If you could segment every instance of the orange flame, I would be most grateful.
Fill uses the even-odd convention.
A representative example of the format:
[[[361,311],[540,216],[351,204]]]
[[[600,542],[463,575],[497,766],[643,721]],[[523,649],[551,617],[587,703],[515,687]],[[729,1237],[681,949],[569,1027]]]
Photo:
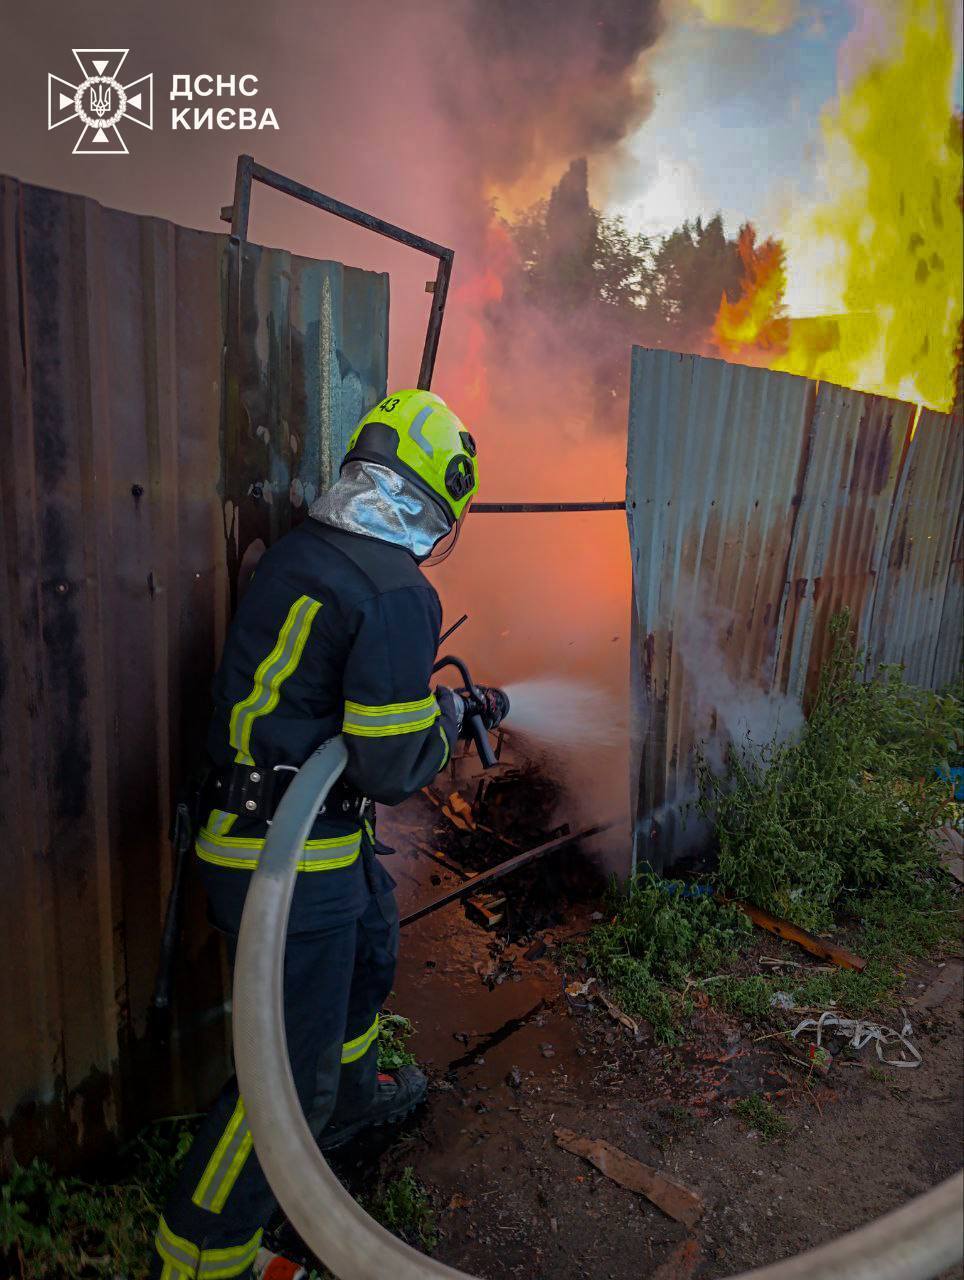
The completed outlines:
[[[457,389],[459,411],[466,420],[477,421],[488,409],[490,397],[489,374],[487,363],[488,331],[486,322],[489,308],[503,300],[505,277],[516,261],[516,252],[511,238],[503,226],[491,219],[485,233],[482,263],[463,279],[456,275],[451,294],[449,308],[452,318],[449,326],[456,331],[451,336],[457,353],[446,362],[445,383]]]
[[[747,224],[739,233],[738,249],[744,270],[744,278],[740,297],[732,303],[723,293],[713,330],[714,343],[723,354],[736,357],[749,357],[749,363],[759,363],[759,357],[782,355],[787,351],[790,330],[783,303],[786,285],[785,253],[781,244],[771,238],[757,246],[754,228]]]

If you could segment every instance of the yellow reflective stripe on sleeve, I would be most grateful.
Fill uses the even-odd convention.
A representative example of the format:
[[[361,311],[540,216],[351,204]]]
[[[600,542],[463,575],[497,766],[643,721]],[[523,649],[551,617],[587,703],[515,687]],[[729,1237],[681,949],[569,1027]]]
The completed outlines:
[[[198,857],[211,864],[234,869],[251,871],[257,868],[265,841],[263,837],[239,837],[219,835],[208,826],[198,832],[195,847]],[[298,870],[312,872],[339,869],[353,864],[359,858],[361,846],[361,831],[357,830],[345,835],[307,840],[303,847],[304,856],[298,863]]]
[[[155,1239],[155,1248],[167,1266],[175,1268],[176,1274],[194,1277],[200,1258],[200,1248],[188,1240],[175,1234],[161,1215]]]
[[[448,739],[441,724],[439,724],[439,731],[443,744],[443,755],[441,763],[439,766],[439,771],[445,767],[449,760],[450,750]]]
[[[199,1280],[224,1280],[241,1275],[248,1271],[257,1256],[262,1236],[260,1228],[253,1238],[244,1244],[235,1247],[210,1250],[202,1250],[200,1262],[197,1273]]]
[[[280,687],[296,668],[301,658],[313,620],[321,606],[320,602],[302,595],[292,605],[273,649],[257,668],[251,693],[233,707],[230,719],[229,734],[231,746],[236,749],[238,762],[251,764],[250,739],[255,720],[274,711],[280,696]]]
[[[379,1015],[376,1014],[374,1021],[366,1031],[356,1038],[344,1043],[340,1063],[347,1064],[360,1060],[377,1039],[379,1026]]]
[[[219,1214],[251,1150],[252,1138],[247,1122],[243,1100],[240,1096],[234,1110],[192,1196],[192,1200],[198,1207]]]
[[[392,736],[416,732],[431,727],[441,713],[433,694],[418,701],[371,706],[346,700],[342,732],[358,736],[375,737]]]

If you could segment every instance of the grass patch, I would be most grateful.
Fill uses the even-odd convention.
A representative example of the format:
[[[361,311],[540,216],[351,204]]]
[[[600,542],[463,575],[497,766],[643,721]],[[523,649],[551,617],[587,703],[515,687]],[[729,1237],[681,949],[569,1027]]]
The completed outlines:
[[[634,878],[624,892],[614,886],[610,892],[611,920],[594,927],[579,948],[589,968],[607,985],[615,1002],[626,1012],[649,1021],[659,1042],[674,1043],[678,1036],[679,1021],[689,1008],[684,992],[690,979],[712,975],[735,957],[753,929],[745,916],[733,907],[720,907],[710,895],[694,895],[682,881],[664,881],[647,869]]]
[[[758,1094],[752,1094],[738,1100],[734,1105],[734,1111],[749,1128],[758,1132],[764,1142],[784,1141],[792,1134],[793,1128],[789,1121],[778,1113],[771,1103]]]
[[[385,1184],[365,1207],[382,1225],[414,1246],[429,1251],[434,1249],[438,1241],[436,1226],[436,1217],[430,1196],[424,1186],[416,1177],[412,1167],[408,1166],[399,1175]]]
[[[410,1020],[399,1014],[382,1011],[379,1022],[377,1057],[379,1070],[387,1071],[418,1063],[416,1057],[407,1047],[407,1042],[414,1032],[414,1028]]]
[[[708,989],[712,1002],[728,1012],[739,1015],[752,1021],[763,1021],[771,1012],[770,998],[777,990],[785,990],[787,984],[762,975],[750,975],[745,977],[727,976]]]
[[[954,694],[940,696],[906,683],[897,667],[883,667],[873,681],[861,680],[862,660],[853,643],[847,611],[831,620],[832,652],[821,672],[818,691],[805,728],[796,742],[732,745],[722,777],[700,761],[701,809],[715,822],[719,846],[718,881],[730,893],[812,931],[831,928],[839,912],[864,916],[876,894],[900,898],[905,920],[909,909],[920,915],[933,910],[945,878],[929,833],[950,814],[950,791],[934,770],[955,753],[963,706]]]
[[[610,921],[595,927],[578,950],[624,1011],[649,1020],[659,1041],[673,1044],[690,1009],[694,985],[719,1007],[755,1022],[773,1021],[771,998],[778,990],[790,995],[797,1006],[838,1009],[855,1017],[881,1015],[894,1007],[903,978],[901,967],[961,937],[957,894],[941,865],[930,834],[951,812],[949,788],[936,769],[960,758],[964,706],[958,689],[938,695],[906,683],[898,668],[885,667],[869,682],[862,679],[863,663],[850,635],[850,617],[845,611],[831,620],[832,646],[806,726],[797,741],[733,744],[721,776],[699,760],[700,808],[715,826],[719,856],[714,882],[730,897],[740,898],[817,933],[845,927],[847,944],[869,961],[863,972],[745,975],[733,972],[753,929],[741,912],[644,870],[623,893],[613,892]]]
[[[25,1166],[14,1165],[9,1179],[0,1186],[0,1266],[3,1276],[18,1280],[85,1280],[89,1277],[144,1274],[147,1269],[159,1212],[177,1169],[193,1138],[194,1123],[180,1120],[152,1125],[121,1155],[121,1163],[135,1171],[120,1181],[109,1183],[56,1175],[40,1160]]]

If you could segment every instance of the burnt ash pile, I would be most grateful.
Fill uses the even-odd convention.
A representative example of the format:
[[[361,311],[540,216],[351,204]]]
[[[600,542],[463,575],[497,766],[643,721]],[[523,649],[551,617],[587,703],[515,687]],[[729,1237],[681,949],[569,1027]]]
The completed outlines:
[[[474,755],[463,751],[421,796],[415,814],[421,825],[407,835],[409,847],[463,881],[532,848],[569,834],[570,824],[564,820],[567,796],[550,757],[531,758],[518,751],[506,733],[499,737],[497,765],[482,772]],[[508,940],[518,941],[540,929],[564,923],[573,905],[601,892],[603,883],[599,873],[576,846],[556,851],[480,888],[464,900],[464,910],[472,921]],[[442,877],[433,873],[431,883],[441,885]]]

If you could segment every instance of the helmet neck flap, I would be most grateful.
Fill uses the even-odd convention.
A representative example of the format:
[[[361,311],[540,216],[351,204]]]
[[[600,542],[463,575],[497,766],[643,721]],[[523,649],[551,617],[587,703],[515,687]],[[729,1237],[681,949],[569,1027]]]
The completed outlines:
[[[380,463],[357,458],[344,463],[339,479],[310,506],[309,517],[329,526],[402,546],[420,561],[428,557],[436,545],[450,530],[452,522],[439,503],[404,474]]]

